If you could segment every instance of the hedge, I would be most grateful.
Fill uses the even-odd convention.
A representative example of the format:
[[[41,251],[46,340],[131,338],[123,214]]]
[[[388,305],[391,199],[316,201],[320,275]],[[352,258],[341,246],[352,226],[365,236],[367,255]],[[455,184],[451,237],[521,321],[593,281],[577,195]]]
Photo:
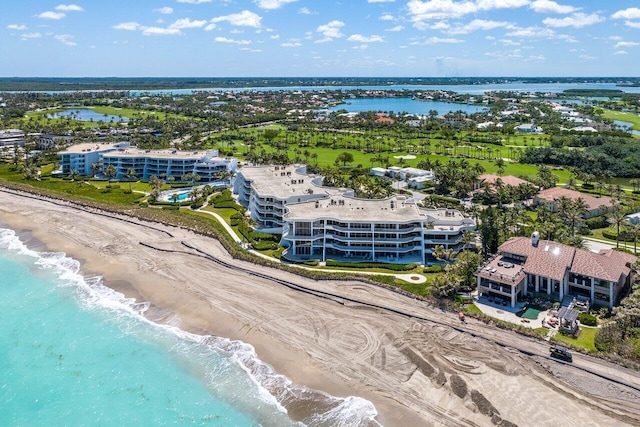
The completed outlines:
[[[436,264],[428,267],[425,267],[423,270],[424,273],[436,273],[444,271],[444,267],[445,266]]]
[[[266,250],[275,249],[279,246],[277,242],[265,241],[261,240],[259,241],[252,241],[251,246],[256,250],[261,251]]]
[[[336,267],[359,268],[382,268],[394,271],[404,271],[413,270],[416,265],[414,264],[390,264],[371,262],[365,262],[361,263],[353,262],[347,262],[331,260],[326,260],[326,267]]]
[[[227,201],[217,202],[214,202],[214,207],[217,208],[229,208],[234,209],[237,211],[239,211],[244,208],[236,203],[235,201],[231,200]]]
[[[578,316],[578,321],[582,324],[589,326],[597,326],[597,318],[594,316],[590,314],[586,313],[580,313]]]

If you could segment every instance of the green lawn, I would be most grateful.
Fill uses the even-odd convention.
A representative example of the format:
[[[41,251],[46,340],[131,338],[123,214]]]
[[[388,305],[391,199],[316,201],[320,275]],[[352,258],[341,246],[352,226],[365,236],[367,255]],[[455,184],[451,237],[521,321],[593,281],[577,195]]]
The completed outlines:
[[[634,113],[628,112],[623,112],[611,110],[604,110],[603,117],[613,120],[617,120],[627,122],[632,124],[632,129],[636,130],[640,130],[640,115]]]
[[[573,345],[573,346],[585,349],[589,352],[597,352],[594,343],[597,328],[588,327],[582,326],[581,331],[577,339],[575,338],[558,333],[552,338],[561,342]]]
[[[124,184],[117,188],[118,184],[114,184],[112,189],[106,189],[107,183],[104,182],[102,187],[99,187],[90,182],[78,181],[74,182],[45,176],[39,181],[31,180],[25,180],[22,173],[15,171],[13,165],[4,164],[0,166],[0,179],[12,182],[20,183],[62,194],[66,196],[70,196],[108,203],[114,203],[126,205],[131,205],[142,198],[142,194],[134,193],[127,194],[128,189],[128,185]]]

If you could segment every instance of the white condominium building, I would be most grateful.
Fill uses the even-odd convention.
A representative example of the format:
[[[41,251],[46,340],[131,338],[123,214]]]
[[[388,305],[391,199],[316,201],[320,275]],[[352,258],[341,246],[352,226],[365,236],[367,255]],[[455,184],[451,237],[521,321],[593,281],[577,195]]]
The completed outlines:
[[[129,142],[122,142],[118,143],[85,143],[74,145],[57,153],[61,157],[60,166],[60,173],[65,174],[69,174],[75,170],[81,175],[90,176],[94,174],[92,170],[92,165],[99,162],[102,154],[115,150],[129,147]]]
[[[234,185],[234,191],[238,196],[238,202],[250,211],[251,218],[255,221],[258,230],[276,234],[281,234],[287,205],[311,201],[329,197],[329,193],[337,190],[321,187],[322,177],[306,175],[306,166],[292,165],[289,166],[267,166],[245,167],[239,170]]]
[[[216,180],[216,174],[223,171],[232,172],[237,169],[237,158],[224,158],[218,157],[218,151],[180,151],[171,149],[155,150],[144,150],[133,147],[103,153],[101,157],[104,166],[113,165],[117,172],[116,178],[120,179],[126,177],[128,169],[133,169],[139,179],[148,179],[153,175],[166,179],[172,177],[180,181],[185,174],[197,174],[202,182],[208,182]]]
[[[153,175],[166,179],[172,177],[180,181],[185,174],[197,174],[204,183],[216,180],[216,173],[223,171],[234,172],[237,168],[237,158],[219,158],[217,150],[209,151],[189,152],[165,149],[161,150],[144,150],[129,146],[129,142],[121,142],[119,143],[85,143],[72,146],[58,153],[61,157],[60,170],[62,174],[69,174],[75,169],[82,175],[93,176],[92,164],[102,162],[102,169],[110,165],[114,166],[116,170],[116,179],[125,178],[129,169],[134,170],[137,179],[148,179]]]
[[[305,166],[264,166],[242,168],[238,173],[234,188],[240,203],[249,209],[251,217],[256,223],[258,230],[282,234],[282,245],[288,247],[284,255],[291,260],[314,260],[325,261],[329,259],[399,263],[431,263],[435,261],[430,254],[438,244],[457,253],[462,247],[462,232],[476,228],[472,218],[466,218],[458,211],[447,209],[421,209],[410,199],[400,196],[377,200],[354,198],[352,190],[321,187],[322,177],[305,175]]]
[[[459,211],[447,209],[422,209],[404,196],[395,196],[390,198],[374,200],[356,198],[342,194],[313,202],[290,205],[284,219],[285,223],[283,233],[282,244],[288,247],[284,254],[288,259],[325,261],[328,259],[410,264],[411,263],[430,264],[436,261],[432,256],[433,249],[439,245],[457,252],[463,248],[462,231],[475,229],[475,222],[470,218],[465,218]]]

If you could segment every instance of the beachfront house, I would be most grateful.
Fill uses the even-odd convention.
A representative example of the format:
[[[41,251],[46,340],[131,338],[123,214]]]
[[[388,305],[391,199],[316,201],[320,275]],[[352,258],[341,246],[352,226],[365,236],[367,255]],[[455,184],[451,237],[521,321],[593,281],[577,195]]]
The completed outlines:
[[[632,271],[631,266],[638,257],[623,252],[611,250],[602,250],[597,253],[547,240],[540,240],[537,231],[531,238],[521,237],[511,238],[500,246],[498,254],[483,264],[476,272],[478,291],[479,295],[507,300],[513,308],[523,295],[544,296],[548,299],[562,301],[566,295],[587,299],[593,304],[612,308],[620,296],[621,290],[630,283]]]

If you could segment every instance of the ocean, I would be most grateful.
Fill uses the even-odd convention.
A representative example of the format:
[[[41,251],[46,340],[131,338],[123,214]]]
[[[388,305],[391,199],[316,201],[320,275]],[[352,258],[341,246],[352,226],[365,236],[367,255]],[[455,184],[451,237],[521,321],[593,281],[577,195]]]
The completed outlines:
[[[132,425],[259,426],[374,426],[377,412],[369,401],[356,397],[338,398],[294,384],[258,359],[253,348],[248,344],[216,337],[191,334],[170,326],[150,322],[143,316],[149,305],[128,299],[103,285],[100,277],[81,276],[79,262],[61,253],[40,252],[27,248],[28,235],[20,236],[10,229],[0,228],[0,426],[93,426]]]

